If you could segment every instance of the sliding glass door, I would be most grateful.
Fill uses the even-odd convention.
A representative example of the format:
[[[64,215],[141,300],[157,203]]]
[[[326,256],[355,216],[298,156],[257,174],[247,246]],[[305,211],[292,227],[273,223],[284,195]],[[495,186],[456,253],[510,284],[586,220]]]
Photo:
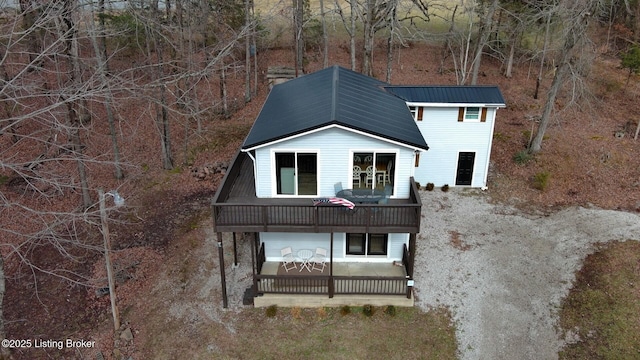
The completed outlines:
[[[279,152],[275,154],[275,160],[277,188],[276,190],[278,195],[317,195],[318,182],[317,177],[317,153]]]

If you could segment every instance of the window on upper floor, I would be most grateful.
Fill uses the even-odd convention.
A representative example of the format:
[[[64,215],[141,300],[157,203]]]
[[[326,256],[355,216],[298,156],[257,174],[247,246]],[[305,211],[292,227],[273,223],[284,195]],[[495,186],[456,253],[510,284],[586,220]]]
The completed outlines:
[[[423,107],[411,106],[409,106],[409,109],[414,119],[414,120],[421,121],[423,120]]]
[[[316,195],[318,186],[317,171],[317,153],[276,152],[275,156],[276,186],[277,184],[276,193],[279,195]]]
[[[460,107],[458,114],[458,122],[485,122],[487,114],[487,108],[482,107]]]
[[[376,189],[388,192],[390,196],[393,192],[395,177],[396,153],[372,152],[359,151],[353,153],[353,167],[352,178],[353,188],[365,188]]]
[[[478,107],[467,107],[465,113],[464,120],[479,120],[480,118],[480,108]]]

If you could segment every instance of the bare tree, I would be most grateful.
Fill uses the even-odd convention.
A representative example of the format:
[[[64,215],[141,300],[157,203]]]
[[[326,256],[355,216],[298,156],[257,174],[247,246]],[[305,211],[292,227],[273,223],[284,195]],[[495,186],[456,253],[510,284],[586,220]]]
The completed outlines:
[[[528,149],[529,153],[536,153],[541,151],[543,139],[553,111],[556,98],[565,79],[568,74],[572,73],[577,75],[577,72],[572,72],[576,65],[580,56],[580,52],[585,50],[585,46],[588,41],[587,31],[589,19],[597,8],[598,0],[570,1],[566,0],[559,3],[555,12],[564,26],[562,34],[563,45],[559,50],[559,57],[553,81],[549,90],[547,97],[536,133]]]
[[[492,28],[494,15],[499,4],[499,0],[491,0],[491,3],[485,11],[481,6],[483,16],[480,26],[477,44],[475,54],[473,60],[473,64],[471,80],[471,84],[473,85],[477,84],[478,76],[484,49],[489,39]]]
[[[328,50],[329,46],[327,29],[326,20],[326,16],[324,4],[324,0],[320,0],[320,13],[322,29],[323,49],[323,68],[328,67]]]

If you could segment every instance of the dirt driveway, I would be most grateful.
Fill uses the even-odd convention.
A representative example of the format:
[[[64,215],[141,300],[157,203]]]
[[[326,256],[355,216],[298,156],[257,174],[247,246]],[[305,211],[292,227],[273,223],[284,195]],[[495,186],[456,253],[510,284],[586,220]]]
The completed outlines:
[[[555,359],[564,342],[571,335],[557,333],[557,309],[571,287],[575,271],[579,269],[584,258],[596,249],[594,244],[611,241],[640,240],[640,216],[627,212],[573,207],[548,214],[526,214],[514,207],[490,204],[488,200],[489,194],[478,191],[453,190],[447,193],[437,190],[423,193],[423,220],[421,233],[419,237],[415,270],[417,305],[426,310],[431,307],[445,306],[451,309],[456,326],[461,359]]]

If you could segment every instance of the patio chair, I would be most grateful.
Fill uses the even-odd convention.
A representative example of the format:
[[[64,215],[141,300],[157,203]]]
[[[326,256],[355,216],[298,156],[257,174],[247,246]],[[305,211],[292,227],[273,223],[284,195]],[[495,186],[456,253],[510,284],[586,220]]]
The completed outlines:
[[[321,272],[323,272],[324,269],[326,265],[326,257],[327,253],[326,249],[322,248],[316,248],[315,254],[311,260],[313,264],[312,266],[312,270],[317,270]]]
[[[391,177],[390,177],[393,165],[393,162],[390,160],[388,163],[385,171],[378,174],[378,182],[384,184],[382,185],[386,185],[386,183],[391,183]]]
[[[368,166],[366,169],[366,179],[365,186],[368,187],[370,183],[372,188],[374,187],[375,170],[373,166]]]
[[[391,196],[393,190],[393,186],[389,184],[390,185],[385,185],[384,190],[384,198],[378,201],[378,204],[384,204],[384,205],[388,204],[390,196]]]
[[[281,255],[283,259],[282,261],[282,265],[286,272],[293,269],[297,269],[296,260],[295,256],[293,254],[292,249],[291,247],[288,247],[281,249]]]
[[[353,181],[354,187],[357,182],[358,187],[362,186],[361,185],[361,170],[360,166],[355,165],[353,168]]]

